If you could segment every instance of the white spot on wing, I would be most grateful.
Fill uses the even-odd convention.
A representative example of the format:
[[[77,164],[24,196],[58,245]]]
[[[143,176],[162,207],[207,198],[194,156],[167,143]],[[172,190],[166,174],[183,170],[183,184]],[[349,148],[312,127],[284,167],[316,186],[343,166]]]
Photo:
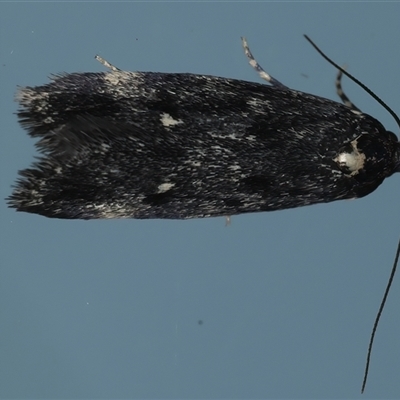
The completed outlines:
[[[183,123],[183,121],[179,119],[180,120],[176,120],[173,118],[167,113],[162,113],[161,116],[160,120],[164,127],[168,127]]]
[[[156,193],[162,193],[166,192],[172,188],[176,184],[167,182],[166,183],[160,184],[158,187],[158,192]]]

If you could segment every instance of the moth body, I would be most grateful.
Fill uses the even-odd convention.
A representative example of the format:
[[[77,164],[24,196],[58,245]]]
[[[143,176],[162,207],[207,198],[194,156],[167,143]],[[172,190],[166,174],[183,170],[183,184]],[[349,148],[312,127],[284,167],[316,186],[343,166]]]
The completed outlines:
[[[120,71],[116,69],[105,73],[75,73],[56,76],[47,85],[22,88],[16,97],[21,106],[18,115],[20,122],[32,137],[39,139],[37,146],[43,156],[30,168],[20,172],[21,177],[9,199],[9,205],[19,210],[57,218],[80,219],[107,218],[159,218],[182,219],[232,215],[250,212],[271,211],[365,196],[377,188],[384,179],[399,169],[399,145],[397,137],[371,116],[355,111],[337,102],[277,85],[269,85],[203,75]]]

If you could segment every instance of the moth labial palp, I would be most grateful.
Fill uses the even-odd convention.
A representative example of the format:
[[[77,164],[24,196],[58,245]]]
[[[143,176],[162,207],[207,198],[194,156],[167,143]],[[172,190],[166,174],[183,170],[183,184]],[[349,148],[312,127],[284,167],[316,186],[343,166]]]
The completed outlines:
[[[120,69],[116,67],[100,56],[96,54],[95,59],[107,68],[111,70],[112,71],[116,72],[121,71]]]
[[[347,96],[344,92],[342,88],[341,81],[343,74],[341,70],[339,70],[336,77],[335,85],[337,90],[336,89],[337,94],[343,103],[344,104],[356,112],[360,112],[361,114],[361,110],[357,107],[355,105]]]
[[[275,86],[282,88],[287,88],[287,87],[276,79],[266,72],[256,60],[251,52],[247,41],[245,37],[242,37],[241,40],[242,40],[242,44],[245,54],[249,61],[249,63],[256,71],[259,75],[261,79],[265,80]]]

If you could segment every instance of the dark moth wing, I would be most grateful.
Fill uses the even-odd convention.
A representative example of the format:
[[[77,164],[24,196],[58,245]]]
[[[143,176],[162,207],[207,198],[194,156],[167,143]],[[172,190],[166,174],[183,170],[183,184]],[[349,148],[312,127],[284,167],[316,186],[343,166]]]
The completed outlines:
[[[44,155],[32,168],[21,171],[21,177],[8,203],[19,210],[60,218],[166,218],[179,219],[231,215],[249,212],[270,211],[364,196],[375,190],[399,165],[399,144],[395,135],[385,130],[379,122],[368,115],[355,112],[343,105],[320,97],[280,87],[221,78],[188,74],[138,73],[113,71],[106,73],[76,73],[56,77],[49,85],[22,89],[18,96],[21,108],[18,114],[21,123],[33,137],[39,137],[38,147]]]

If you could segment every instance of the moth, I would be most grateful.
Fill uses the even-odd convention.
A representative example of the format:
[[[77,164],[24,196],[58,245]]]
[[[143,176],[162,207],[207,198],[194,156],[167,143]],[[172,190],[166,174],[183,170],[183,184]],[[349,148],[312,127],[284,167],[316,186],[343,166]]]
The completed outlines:
[[[20,171],[20,177],[8,201],[9,206],[18,210],[53,218],[76,219],[120,218],[149,218],[182,219],[225,216],[254,212],[271,211],[366,196],[373,191],[388,177],[400,170],[400,146],[397,137],[373,117],[360,111],[350,102],[341,89],[340,76],[337,81],[337,90],[344,104],[288,88],[263,70],[252,55],[246,41],[242,39],[243,46],[250,63],[269,85],[212,76],[180,73],[128,72],[120,70],[101,58],[97,57],[110,71],[102,73],[76,73],[55,75],[47,85],[21,88],[16,97],[20,107],[17,113],[20,123],[33,138],[39,139],[36,145],[42,156],[31,168]],[[391,276],[371,335],[362,391],[365,387],[375,332],[394,275],[400,250],[399,246]],[[306,37],[322,56],[363,88],[389,111],[400,127],[400,120],[389,107],[366,87],[327,57]]]
[[[77,73],[56,75],[51,82],[42,86],[21,88],[17,94],[20,109],[17,114],[21,124],[33,138],[38,138],[37,147],[43,156],[31,168],[20,171],[21,177],[8,201],[10,206],[19,210],[55,218],[78,219],[113,218],[157,218],[180,219],[226,216],[252,212],[271,211],[365,196],[375,190],[385,178],[400,170],[398,138],[374,118],[341,104],[324,98],[290,89],[260,69],[262,76],[269,81],[268,85],[218,77],[183,73],[128,72],[120,70],[104,62],[111,70],[104,73]],[[254,66],[259,67],[244,41],[246,52]]]

